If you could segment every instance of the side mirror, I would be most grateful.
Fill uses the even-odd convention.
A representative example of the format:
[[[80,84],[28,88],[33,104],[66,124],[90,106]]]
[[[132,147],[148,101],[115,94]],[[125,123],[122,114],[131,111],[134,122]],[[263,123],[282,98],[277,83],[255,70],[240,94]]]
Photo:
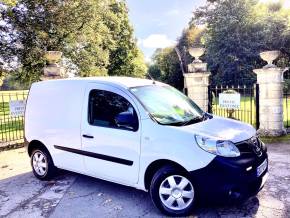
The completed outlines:
[[[130,112],[122,112],[118,114],[117,114],[115,118],[115,122],[118,127],[126,129],[133,130],[135,129],[135,119],[134,115]]]

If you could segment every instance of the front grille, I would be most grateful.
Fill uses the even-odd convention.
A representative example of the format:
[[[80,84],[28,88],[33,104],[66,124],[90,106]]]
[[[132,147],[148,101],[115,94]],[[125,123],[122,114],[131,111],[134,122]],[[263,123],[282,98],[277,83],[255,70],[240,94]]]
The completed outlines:
[[[257,156],[261,156],[263,151],[263,148],[262,143],[258,137],[253,137],[249,139],[242,142],[237,143],[235,144],[236,146],[239,150],[241,154],[246,153],[256,154]]]

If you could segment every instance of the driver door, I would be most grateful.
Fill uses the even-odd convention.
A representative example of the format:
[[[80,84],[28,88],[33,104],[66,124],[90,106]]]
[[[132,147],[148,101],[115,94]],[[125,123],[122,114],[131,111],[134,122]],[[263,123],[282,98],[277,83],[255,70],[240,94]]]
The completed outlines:
[[[141,129],[139,116],[137,108],[134,102],[127,94],[115,87],[107,85],[94,83],[90,83],[86,89],[84,101],[82,122],[81,126],[82,148],[84,155],[85,166],[88,174],[108,180],[130,185],[137,183],[138,179]],[[117,125],[115,121],[116,117],[124,112],[127,113],[131,112],[134,118],[134,123],[127,125],[129,127]]]

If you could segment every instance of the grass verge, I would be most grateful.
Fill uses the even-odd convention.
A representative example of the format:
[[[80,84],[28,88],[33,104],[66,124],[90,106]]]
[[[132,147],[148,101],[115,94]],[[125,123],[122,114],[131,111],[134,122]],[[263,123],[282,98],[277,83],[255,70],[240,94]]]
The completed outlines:
[[[268,144],[269,143],[283,143],[288,142],[290,147],[290,134],[287,135],[278,137],[261,137],[261,139],[263,142]]]

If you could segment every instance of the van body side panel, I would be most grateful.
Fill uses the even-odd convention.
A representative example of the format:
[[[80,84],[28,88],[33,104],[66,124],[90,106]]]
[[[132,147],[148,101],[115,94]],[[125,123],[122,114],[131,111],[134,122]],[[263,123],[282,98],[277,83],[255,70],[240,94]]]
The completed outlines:
[[[26,111],[25,133],[28,141],[37,140],[41,141],[49,150],[53,159],[55,165],[58,167],[80,172],[84,170],[83,156],[73,153],[54,148],[55,146],[59,146],[76,149],[81,149],[80,128],[81,121],[82,105],[85,87],[85,83],[78,81],[55,81],[51,82],[46,82],[34,83],[30,91]]]
[[[143,132],[142,131],[141,147],[140,168],[138,188],[145,190],[144,179],[145,174],[146,170],[151,163],[157,160],[169,160],[175,162],[183,167],[188,171],[193,171],[205,167],[217,156],[204,151],[200,148],[196,144],[194,136],[192,133],[183,131],[179,127],[160,125],[156,123],[150,119],[146,119],[142,120]]]
[[[91,138],[86,137],[82,137],[82,148],[85,153],[84,155],[86,170],[87,173],[96,177],[115,182],[131,186],[135,186],[138,180],[140,149],[140,141],[142,129],[138,107],[135,102],[130,96],[126,94],[126,90],[119,89],[113,86],[96,83],[89,83],[87,87],[83,105],[84,105],[83,110],[82,119],[81,134],[91,136]],[[116,128],[112,128],[92,125],[88,123],[88,103],[90,90],[103,90],[115,93],[123,97],[131,103],[138,115],[139,125],[139,129],[136,131],[130,131]]]

